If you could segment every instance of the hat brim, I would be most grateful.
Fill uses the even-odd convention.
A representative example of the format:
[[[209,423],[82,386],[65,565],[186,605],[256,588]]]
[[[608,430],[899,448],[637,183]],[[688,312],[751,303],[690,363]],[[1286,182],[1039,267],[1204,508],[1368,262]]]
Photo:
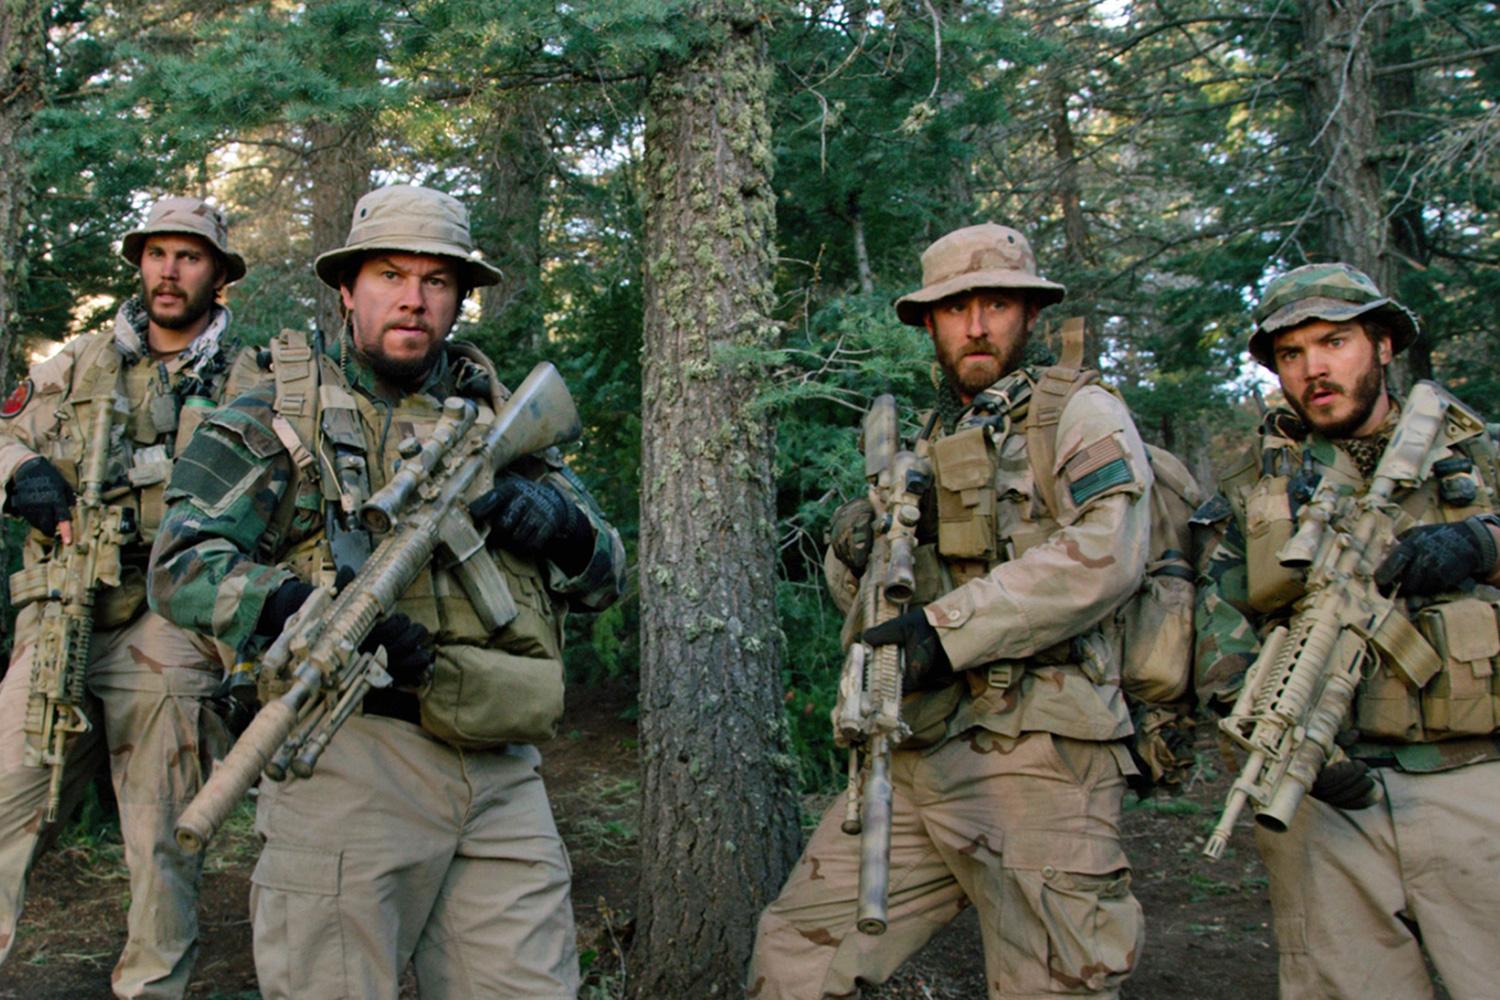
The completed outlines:
[[[138,268],[146,239],[151,235],[177,234],[197,237],[205,242],[225,261],[226,271],[225,284],[232,283],[242,278],[247,271],[245,262],[239,254],[221,248],[201,232],[186,228],[164,227],[158,228],[154,227],[148,230],[134,230],[126,233],[122,240],[120,256],[133,266]]]
[[[966,272],[896,299],[894,305],[899,319],[906,325],[924,327],[928,306],[950,296],[978,288],[1015,289],[1033,293],[1040,306],[1052,305],[1063,300],[1066,293],[1064,286],[1024,271],[1008,270],[992,270]]]
[[[1398,354],[1414,342],[1419,334],[1419,326],[1414,315],[1390,298],[1382,298],[1368,303],[1351,303],[1327,297],[1310,297],[1289,303],[1260,322],[1250,341],[1249,349],[1252,357],[1268,368],[1275,369],[1272,351],[1275,334],[1314,320],[1321,320],[1337,323],[1363,317],[1379,321],[1391,330],[1393,354]]]
[[[468,288],[495,285],[503,278],[503,271],[483,261],[456,253],[451,244],[414,238],[393,240],[381,239],[339,248],[320,255],[314,262],[315,273],[324,284],[338,290],[341,275],[351,261],[380,251],[421,254],[442,257],[457,262]]]

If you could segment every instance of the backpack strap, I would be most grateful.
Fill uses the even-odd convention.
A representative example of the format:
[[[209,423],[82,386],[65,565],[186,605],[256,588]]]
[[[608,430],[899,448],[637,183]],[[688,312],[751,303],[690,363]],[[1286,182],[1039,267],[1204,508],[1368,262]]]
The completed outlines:
[[[1028,457],[1036,489],[1047,510],[1056,516],[1059,510],[1054,473],[1057,427],[1068,402],[1079,389],[1099,381],[1099,372],[1083,367],[1084,322],[1079,316],[1063,321],[1061,330],[1062,344],[1062,363],[1043,369],[1034,383],[1024,425]]]

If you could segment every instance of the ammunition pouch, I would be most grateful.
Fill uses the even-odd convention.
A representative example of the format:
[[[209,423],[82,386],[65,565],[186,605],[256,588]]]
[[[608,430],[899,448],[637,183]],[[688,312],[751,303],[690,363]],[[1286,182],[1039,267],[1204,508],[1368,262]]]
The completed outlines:
[[[1304,593],[1304,571],[1283,566],[1278,558],[1278,553],[1294,533],[1296,526],[1290,509],[1289,476],[1263,476],[1249,492],[1245,501],[1246,537],[1246,560],[1248,575],[1248,602],[1257,612],[1266,613],[1289,605]]]
[[[476,750],[492,749],[507,743],[536,743],[554,737],[564,706],[563,667],[560,658],[520,656],[493,649],[463,645],[439,646],[431,682],[421,694],[421,726],[429,733],[459,749]]]
[[[942,741],[947,731],[949,720],[957,709],[963,697],[965,685],[958,680],[942,688],[909,694],[902,699],[901,719],[910,727],[910,735],[898,745],[900,750],[918,750],[928,748]]]
[[[996,503],[995,480],[997,458],[986,427],[974,427],[933,441],[931,447],[931,459],[934,467],[938,516],[938,551],[944,558],[992,562],[997,556]]]
[[[1500,714],[1500,678],[1495,667],[1500,663],[1500,592],[1486,587],[1477,595],[1429,606],[1414,615],[1416,627],[1438,654],[1442,667],[1420,687],[1402,666],[1383,657],[1362,686],[1356,706],[1356,724],[1363,738],[1408,743],[1417,743],[1489,735],[1495,731]]]

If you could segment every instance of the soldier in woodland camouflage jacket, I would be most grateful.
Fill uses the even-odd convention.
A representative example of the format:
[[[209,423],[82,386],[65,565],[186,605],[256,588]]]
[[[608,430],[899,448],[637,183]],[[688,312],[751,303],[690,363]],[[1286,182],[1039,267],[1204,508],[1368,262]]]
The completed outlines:
[[[385,647],[393,687],[375,690],[335,736],[310,779],[262,783],[256,822],[266,844],[251,881],[255,956],[260,989],[265,997],[396,997],[401,973],[411,962],[422,997],[574,997],[579,984],[568,866],[530,743],[554,729],[562,705],[562,618],[566,607],[599,610],[619,596],[624,566],[622,543],[559,457],[551,451],[516,462],[472,499],[476,522],[489,524],[487,545],[520,610],[513,622],[493,632],[485,627],[452,570],[435,559],[400,598],[395,612],[377,623],[364,648]],[[201,427],[171,483],[168,514],[153,557],[149,596],[162,615],[252,655],[278,634],[316,585],[335,585],[359,569],[357,526],[343,517],[393,475],[403,439],[429,437],[447,396],[468,396],[492,404],[493,368],[478,350],[445,340],[469,289],[497,282],[500,273],[475,257],[464,206],[438,191],[397,185],[368,193],[356,205],[347,245],[317,258],[316,274],[341,294],[347,320],[343,334],[318,358],[296,332],[285,332],[271,344],[274,385],[238,398]],[[474,727],[460,740],[444,712],[466,713]],[[262,701],[279,694],[276,678],[261,677]],[[435,691],[457,692],[456,704],[438,703]],[[499,698],[472,704],[476,687]]]
[[[163,493],[175,459],[201,417],[228,391],[246,388],[260,376],[250,351],[236,356],[228,311],[216,303],[217,291],[245,274],[244,260],[227,248],[227,228],[218,210],[197,198],[165,198],[154,205],[144,225],[124,235],[121,255],[140,270],[141,292],[120,306],[111,332],[82,335],[36,366],[0,409],[0,474],[6,511],[30,522],[24,569],[12,582],[12,600],[20,607],[9,669],[0,688],[0,960],[11,951],[30,869],[43,831],[50,769],[25,765],[23,727],[43,598],[45,566],[71,540],[70,509],[100,404],[116,408],[106,474],[106,502],[133,508],[140,530],[124,546],[121,586],[102,586],[96,600],[85,709],[94,728],[70,739],[59,818],[68,816],[106,755],[118,800],[130,882],[129,935],[111,980],[118,997],[182,997],[197,953],[197,898],[202,859],[180,851],[173,837],[174,819],[199,788],[213,751],[222,752],[228,734],[204,704],[222,682],[223,665],[214,642],[190,634],[145,610],[145,577],[148,551],[162,516]]]
[[[1144,927],[1118,831],[1125,778],[1136,771],[1125,743],[1133,730],[1106,620],[1141,584],[1146,559],[1152,474],[1143,444],[1125,406],[1101,386],[1084,386],[1069,399],[1056,428],[1055,492],[1061,509],[1047,510],[1033,477],[1022,426],[1037,374],[1021,367],[1021,355],[1040,308],[1063,299],[1063,287],[1038,276],[1030,244],[1012,228],[984,224],[946,234],[922,255],[924,287],[895,302],[901,320],[931,333],[942,373],[934,432],[919,447],[933,459],[935,504],[918,527],[917,597],[912,611],[863,633],[870,644],[900,643],[906,656],[903,715],[915,731],[893,754],[894,805],[887,932],[877,937],[856,931],[859,838],[841,832],[842,800],[824,816],[785,888],[762,916],[747,987],[760,1000],[855,996],[858,982],[882,982],[936,931],[971,904],[980,911],[989,997],[1114,996],[1139,957]],[[834,597],[848,610],[871,547],[871,506],[855,499],[836,512],[827,569]],[[855,613],[846,628],[846,640],[865,625]]]
[[[1433,996],[1423,949],[1452,997],[1494,996],[1500,961],[1493,939],[1500,922],[1500,745],[1496,731],[1500,708],[1500,634],[1497,630],[1500,469],[1481,420],[1454,400],[1447,447],[1426,482],[1393,496],[1414,523],[1375,574],[1382,588],[1399,587],[1400,606],[1441,657],[1442,669],[1419,688],[1383,654],[1367,669],[1339,742],[1344,751],[1323,770],[1284,834],[1256,829],[1257,842],[1269,870],[1283,1000]],[[1249,352],[1278,375],[1288,406],[1267,413],[1256,442],[1196,518],[1222,530],[1199,591],[1198,693],[1213,710],[1228,711],[1265,634],[1294,614],[1303,572],[1281,566],[1275,553],[1291,533],[1297,510],[1323,481],[1351,494],[1364,493],[1401,414],[1401,401],[1387,389],[1383,367],[1419,335],[1415,318],[1362,273],[1342,263],[1303,266],[1271,282],[1257,308]]]

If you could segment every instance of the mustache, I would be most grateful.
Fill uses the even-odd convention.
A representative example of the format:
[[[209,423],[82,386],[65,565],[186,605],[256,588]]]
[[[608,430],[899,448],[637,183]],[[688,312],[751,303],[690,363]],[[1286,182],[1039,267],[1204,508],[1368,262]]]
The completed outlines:
[[[1327,391],[1347,395],[1346,389],[1338,383],[1328,380],[1321,380],[1306,387],[1302,394],[1302,400],[1304,404],[1310,403],[1312,397],[1316,392]]]
[[[186,296],[185,292],[178,284],[171,282],[162,282],[151,290],[152,297],[163,294],[172,294],[180,296]]]
[[[382,333],[401,328],[411,328],[418,329],[430,335],[435,334],[435,329],[425,318],[417,317],[410,317],[390,321],[382,326]]]

